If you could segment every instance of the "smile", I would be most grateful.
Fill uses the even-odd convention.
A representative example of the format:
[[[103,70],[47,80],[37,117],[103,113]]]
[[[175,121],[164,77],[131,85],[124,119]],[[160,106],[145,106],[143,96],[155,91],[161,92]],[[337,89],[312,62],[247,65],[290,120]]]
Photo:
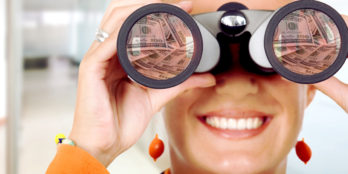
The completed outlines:
[[[220,112],[218,113],[214,112],[215,114],[210,113],[205,115],[198,116],[198,118],[203,125],[211,132],[216,135],[231,139],[243,139],[252,137],[262,133],[270,123],[273,117],[267,115],[263,113],[255,112],[245,112],[238,114],[238,112],[235,112],[227,114],[226,112]]]
[[[238,130],[249,130],[256,129],[260,127],[266,122],[266,117],[245,118],[241,118],[237,119],[233,118],[226,118],[222,117],[208,116],[210,117],[206,117],[205,121],[208,125],[219,129]]]

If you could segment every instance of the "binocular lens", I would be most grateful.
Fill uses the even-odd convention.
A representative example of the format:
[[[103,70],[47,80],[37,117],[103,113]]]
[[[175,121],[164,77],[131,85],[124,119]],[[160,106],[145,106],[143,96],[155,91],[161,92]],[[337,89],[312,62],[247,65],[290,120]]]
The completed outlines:
[[[334,21],[324,13],[317,10],[309,9],[300,9],[290,13],[280,21],[276,29],[273,40],[273,49],[278,60],[284,67],[293,72],[304,75],[312,75],[320,73],[330,67],[337,59],[341,46],[341,38],[339,30]]]
[[[151,13],[138,20],[132,27],[127,39],[127,46],[126,46],[128,58],[132,66],[141,74],[149,78],[157,80],[166,80],[175,77],[184,71],[190,63],[193,57],[194,49],[194,40],[191,31],[185,23],[179,18],[168,13]]]

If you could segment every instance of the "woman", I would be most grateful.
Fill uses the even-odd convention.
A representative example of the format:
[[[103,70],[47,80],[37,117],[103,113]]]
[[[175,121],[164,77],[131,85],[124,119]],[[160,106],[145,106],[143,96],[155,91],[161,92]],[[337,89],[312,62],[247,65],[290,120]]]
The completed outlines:
[[[111,3],[100,25],[100,29],[112,34],[103,42],[94,41],[80,65],[77,100],[74,122],[69,138],[75,142],[77,147],[73,149],[67,145],[60,145],[57,155],[46,173],[55,173],[84,170],[82,172],[99,173],[106,172],[105,168],[119,155],[133,145],[140,138],[151,118],[155,113],[165,106],[165,123],[168,133],[171,162],[170,171],[175,174],[180,173],[286,173],[286,158],[291,148],[295,145],[302,123],[304,110],[310,103],[314,96],[316,87],[331,97],[348,112],[347,104],[348,96],[339,96],[337,91],[343,92],[348,90],[346,85],[334,78],[325,81],[314,85],[302,85],[285,80],[278,75],[274,75],[265,77],[247,72],[236,63],[229,71],[213,75],[209,73],[193,75],[183,83],[170,89],[150,89],[139,85],[129,80],[117,60],[115,44],[121,24],[133,11],[147,4],[161,2],[157,0],[119,0]],[[208,1],[195,0],[173,3],[186,11],[194,13],[215,11],[228,0]],[[269,0],[265,1],[253,0],[237,0],[251,9],[269,9],[274,10],[291,2],[293,0]],[[77,155],[81,155],[80,164],[76,164]],[[229,122],[238,122],[237,126],[230,126]],[[234,52],[238,52],[238,46],[233,46]],[[63,168],[62,161],[66,162]]]

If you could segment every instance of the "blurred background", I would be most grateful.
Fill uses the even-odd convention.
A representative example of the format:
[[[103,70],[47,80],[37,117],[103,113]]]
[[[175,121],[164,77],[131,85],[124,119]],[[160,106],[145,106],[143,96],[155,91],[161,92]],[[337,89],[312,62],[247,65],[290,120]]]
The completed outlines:
[[[48,165],[55,155],[56,149],[54,138],[57,133],[69,134],[73,119],[77,81],[78,65],[95,36],[95,31],[110,0],[105,1],[93,0],[62,0],[58,1],[48,0],[0,0],[0,174],[10,173],[29,174],[44,173]],[[348,173],[348,115],[328,97],[318,92],[313,102],[306,111],[303,127],[299,139],[304,137],[307,143],[311,146],[313,155],[309,164],[305,165],[298,160],[294,151],[291,152],[289,158],[288,173],[332,173],[339,174]],[[108,168],[111,173],[125,173],[129,174],[148,173],[158,173],[169,167],[168,151],[155,164],[147,153],[147,147],[156,133],[166,142],[165,133],[160,114],[154,118],[138,143],[115,160]],[[348,2],[344,0],[322,0],[330,5],[343,14],[348,14]],[[335,76],[348,83],[348,63]]]

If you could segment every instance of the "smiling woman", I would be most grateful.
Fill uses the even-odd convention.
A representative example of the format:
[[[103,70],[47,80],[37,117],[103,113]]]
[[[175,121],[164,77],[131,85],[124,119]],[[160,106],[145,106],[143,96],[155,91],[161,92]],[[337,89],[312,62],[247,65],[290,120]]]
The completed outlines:
[[[229,42],[224,43],[228,49],[222,51],[222,59],[228,59],[230,65],[226,70],[218,69],[209,73],[195,74],[181,84],[167,89],[153,89],[142,86],[128,79],[118,60],[114,58],[116,54],[115,44],[121,24],[133,11],[149,3],[156,3],[161,1],[153,0],[139,3],[135,0],[121,0],[112,2],[107,10],[100,26],[103,31],[111,35],[102,42],[94,42],[87,53],[81,64],[79,72],[79,83],[74,123],[68,142],[74,141],[75,146],[60,145],[57,155],[48,170],[49,174],[70,171],[78,171],[108,173],[101,165],[107,166],[118,156],[137,142],[154,114],[164,106],[164,121],[168,136],[170,156],[170,172],[174,174],[197,173],[241,173],[245,174],[286,173],[287,157],[290,151],[295,145],[302,126],[305,110],[313,100],[316,89],[314,85],[307,85],[291,82],[274,73],[270,75],[261,75],[248,71],[241,65],[240,60],[247,57],[242,50],[246,46],[241,43]],[[182,2],[173,4],[189,12],[197,13],[214,11],[229,1],[225,0],[211,1],[195,0],[191,2]],[[293,1],[257,0],[237,0],[250,9],[270,9],[274,10]],[[94,167],[90,170],[84,167],[82,161],[74,162],[78,154],[82,154],[83,160],[88,165]],[[68,159],[72,164],[66,163]],[[72,152],[70,157],[68,152]]]
[[[215,76],[217,83],[214,87],[197,89],[188,91],[179,96],[168,104],[165,111],[165,121],[169,137],[171,161],[174,170],[178,173],[191,170],[189,173],[202,173],[210,171],[206,173],[228,173],[232,171],[239,173],[285,173],[286,167],[286,156],[295,144],[302,124],[304,110],[314,96],[315,88],[289,82],[276,75],[265,77],[246,72],[236,63],[229,71]]]
[[[169,138],[172,169],[176,173],[232,173],[266,173],[286,173],[286,156],[295,144],[302,124],[304,110],[313,98],[315,90],[310,86],[296,84],[285,80],[276,75],[269,77],[261,76],[246,72],[234,59],[234,65],[231,70],[215,76],[217,83],[213,88],[202,88],[186,91],[168,104],[165,110],[165,122]],[[238,1],[251,9],[276,9],[292,1],[264,1],[242,0]],[[194,12],[213,11],[228,1],[221,0],[215,3],[201,3],[197,0],[193,2]],[[238,47],[233,47],[232,52],[239,52]],[[233,57],[237,59],[244,57]]]

